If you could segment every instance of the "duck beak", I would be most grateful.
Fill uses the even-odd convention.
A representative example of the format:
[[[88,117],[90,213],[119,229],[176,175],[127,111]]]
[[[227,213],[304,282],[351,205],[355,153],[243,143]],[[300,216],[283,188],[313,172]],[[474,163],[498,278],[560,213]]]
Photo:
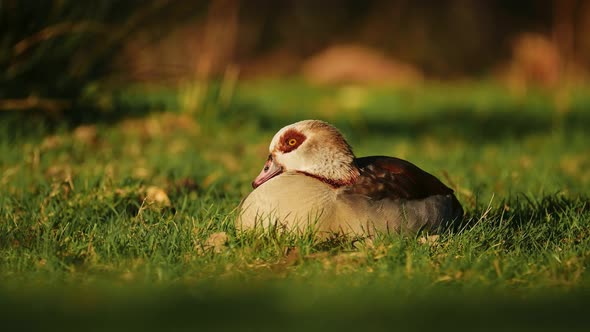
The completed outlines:
[[[253,188],[256,188],[272,178],[282,173],[283,168],[273,160],[272,155],[269,156],[261,172],[252,183]]]

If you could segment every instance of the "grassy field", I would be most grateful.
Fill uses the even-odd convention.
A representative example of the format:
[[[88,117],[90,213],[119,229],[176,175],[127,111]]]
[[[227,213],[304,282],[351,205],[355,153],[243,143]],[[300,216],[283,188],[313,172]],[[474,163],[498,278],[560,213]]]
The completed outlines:
[[[431,85],[422,89],[392,90],[381,88],[313,88],[297,82],[244,83],[235,89],[225,86],[194,86],[175,91],[152,88],[130,89],[112,96],[113,107],[99,115],[79,109],[78,124],[59,124],[39,121],[35,116],[10,113],[0,114],[0,321],[27,329],[159,329],[248,330],[401,329],[456,329],[462,325],[481,330],[511,329],[516,330],[585,330],[584,312],[590,302],[590,201],[587,194],[590,183],[590,93],[582,88],[554,94],[533,91],[519,95],[487,83],[456,85]],[[466,209],[468,228],[436,238],[422,234],[415,237],[382,236],[369,242],[343,239],[320,243],[310,238],[263,234],[237,235],[233,225],[237,203],[251,190],[250,184],[264,163],[270,139],[284,125],[306,118],[326,119],[341,129],[358,155],[389,155],[408,159],[452,186]]]

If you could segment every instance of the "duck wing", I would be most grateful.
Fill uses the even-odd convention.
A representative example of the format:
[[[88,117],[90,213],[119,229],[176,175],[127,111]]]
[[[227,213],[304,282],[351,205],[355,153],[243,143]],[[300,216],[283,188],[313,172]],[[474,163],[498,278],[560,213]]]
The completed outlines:
[[[439,179],[407,161],[392,157],[374,156],[354,159],[360,174],[355,183],[343,189],[342,194],[339,201],[345,202],[350,211],[346,217],[351,220],[367,220],[366,228],[387,232],[396,232],[405,231],[416,232],[422,229],[437,231],[442,228],[459,226],[463,216],[463,208],[455,196],[452,189],[443,184]]]
[[[346,193],[363,195],[372,199],[377,200],[388,198],[393,200],[400,199],[410,200],[423,199],[431,196],[440,195],[453,195],[453,190],[442,183],[439,179],[409,162],[395,157],[375,156],[354,159],[357,167],[359,168],[360,175],[355,183],[346,189]]]

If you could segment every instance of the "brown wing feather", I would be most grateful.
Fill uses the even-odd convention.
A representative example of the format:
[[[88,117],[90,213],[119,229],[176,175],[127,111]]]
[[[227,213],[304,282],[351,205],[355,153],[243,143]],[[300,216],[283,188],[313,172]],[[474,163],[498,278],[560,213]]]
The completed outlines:
[[[385,198],[396,199],[420,199],[435,195],[444,195],[453,194],[453,190],[446,186],[434,176],[424,171],[410,162],[392,157],[375,156],[354,159],[360,173],[360,175],[355,183],[348,188],[349,192],[368,196],[374,199],[381,199]]]

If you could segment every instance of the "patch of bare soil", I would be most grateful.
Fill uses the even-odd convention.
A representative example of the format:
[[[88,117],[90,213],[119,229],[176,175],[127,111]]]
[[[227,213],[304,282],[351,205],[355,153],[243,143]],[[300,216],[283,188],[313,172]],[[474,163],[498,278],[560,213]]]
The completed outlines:
[[[309,82],[320,84],[336,84],[347,83],[370,84],[389,84],[405,86],[413,85],[423,80],[423,75],[421,71],[410,64],[399,61],[382,53],[377,50],[364,46],[352,44],[333,45],[313,56],[303,63],[302,68],[302,74]]]

